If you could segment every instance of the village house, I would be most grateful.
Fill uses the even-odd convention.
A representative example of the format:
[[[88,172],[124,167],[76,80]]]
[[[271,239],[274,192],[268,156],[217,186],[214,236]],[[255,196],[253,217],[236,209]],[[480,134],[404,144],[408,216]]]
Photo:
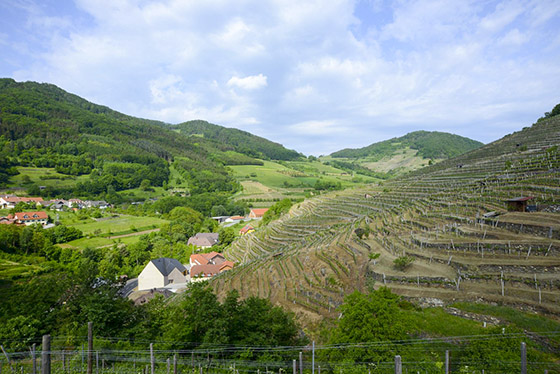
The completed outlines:
[[[209,248],[219,243],[219,233],[198,233],[194,236],[189,238],[187,244],[202,248]]]
[[[84,201],[84,206],[88,208],[92,208],[106,209],[110,207],[110,203],[109,205],[106,201],[96,201],[86,200],[88,201]]]
[[[255,231],[255,228],[248,224],[241,229],[240,230],[240,235],[245,235]]]
[[[266,208],[257,208],[255,209],[251,209],[250,213],[249,214],[249,218],[254,219],[259,219],[263,218],[264,214],[270,209]]]
[[[40,197],[20,197],[12,195],[5,195],[0,197],[0,208],[3,209],[14,209],[18,202],[30,203],[34,202],[38,204],[44,200]]]
[[[15,221],[15,223],[24,224],[27,226],[34,224],[40,224],[43,226],[47,225],[48,221],[48,216],[46,212],[42,211],[37,211],[33,212],[20,212],[14,213],[13,218]],[[10,214],[7,218],[11,218]]]
[[[190,258],[190,276],[192,282],[204,281],[224,271],[233,269],[235,263],[225,260],[225,257],[221,253],[215,252],[194,254]]]
[[[44,207],[47,207],[52,210],[58,211],[62,211],[67,208],[69,207],[69,202],[65,200],[46,200],[48,201],[43,201],[39,203]]]
[[[178,260],[170,258],[160,258],[150,261],[138,276],[138,290],[146,290],[165,287],[171,284],[184,283],[188,281],[186,274],[187,270]]]

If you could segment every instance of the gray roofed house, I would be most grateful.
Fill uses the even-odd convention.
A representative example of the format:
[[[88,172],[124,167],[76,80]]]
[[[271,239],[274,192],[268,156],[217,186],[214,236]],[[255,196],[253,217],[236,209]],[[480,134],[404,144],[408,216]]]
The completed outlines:
[[[170,258],[159,258],[149,262],[138,277],[138,290],[144,290],[156,288],[161,288],[167,286],[172,283],[187,283],[186,269],[178,260]]]
[[[218,244],[219,240],[219,234],[217,233],[198,233],[194,236],[189,238],[188,243],[186,244],[192,245],[203,248],[208,248]]]

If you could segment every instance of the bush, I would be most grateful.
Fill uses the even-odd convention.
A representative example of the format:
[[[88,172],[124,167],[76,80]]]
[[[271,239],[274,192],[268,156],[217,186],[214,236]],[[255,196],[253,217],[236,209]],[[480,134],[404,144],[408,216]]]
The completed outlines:
[[[414,262],[414,258],[407,256],[402,256],[397,258],[393,261],[393,262],[396,269],[403,271],[407,268]]]

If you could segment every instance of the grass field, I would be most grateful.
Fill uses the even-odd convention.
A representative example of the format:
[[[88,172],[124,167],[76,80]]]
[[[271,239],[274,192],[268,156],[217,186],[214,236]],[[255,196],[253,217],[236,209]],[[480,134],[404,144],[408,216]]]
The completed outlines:
[[[10,178],[10,182],[7,187],[21,187],[32,183],[42,186],[50,186],[67,187],[72,186],[77,182],[86,180],[90,177],[88,175],[76,176],[71,176],[57,173],[54,168],[19,167],[18,168],[19,174]]]
[[[141,231],[157,228],[168,221],[155,217],[150,217],[146,216],[142,217],[125,215],[118,215],[120,216],[109,217],[105,217],[95,220],[90,218],[90,219],[82,221],[73,221],[69,222],[68,218],[62,222],[70,226],[75,227],[81,230],[86,235],[95,235],[97,236],[109,234],[113,235],[124,234],[134,231],[134,230]]]

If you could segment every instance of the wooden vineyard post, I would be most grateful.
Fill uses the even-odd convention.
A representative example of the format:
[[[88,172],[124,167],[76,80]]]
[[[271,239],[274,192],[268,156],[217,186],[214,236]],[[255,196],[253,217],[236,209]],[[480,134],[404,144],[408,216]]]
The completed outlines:
[[[36,345],[37,344],[33,343],[31,352],[32,354],[32,374],[37,374],[37,368],[36,351]]]
[[[51,364],[50,339],[50,335],[45,335],[43,336],[42,345],[42,351],[41,364],[42,374],[50,374],[51,370]]]
[[[395,358],[395,374],[402,374],[402,366],[401,357],[400,355],[396,355]]]
[[[93,368],[93,337],[92,326],[92,322],[88,322],[88,351],[87,356],[88,354],[87,365],[87,374],[92,374]]]

